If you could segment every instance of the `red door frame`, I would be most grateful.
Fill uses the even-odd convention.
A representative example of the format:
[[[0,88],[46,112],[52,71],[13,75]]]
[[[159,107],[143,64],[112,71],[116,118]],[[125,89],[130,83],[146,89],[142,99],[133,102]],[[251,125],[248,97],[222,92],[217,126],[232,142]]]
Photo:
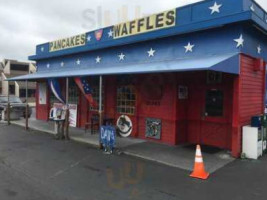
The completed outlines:
[[[207,85],[203,87],[202,86],[202,90],[201,105],[202,107],[200,115],[200,129],[198,139],[200,143],[200,144],[204,144],[214,146],[218,146],[224,148],[230,148],[229,141],[228,133],[228,129],[231,125],[231,113],[231,109],[228,100],[232,99],[231,92],[228,90],[230,89],[228,85],[223,85],[219,84],[221,85]],[[224,97],[223,102],[223,116],[221,117],[213,117],[205,116],[206,98],[206,93],[208,90],[212,90],[213,89],[224,91],[223,92]],[[211,142],[203,133],[204,131],[210,133],[211,137],[215,135],[216,135],[215,130],[219,130],[223,128],[222,132],[224,132],[225,136],[224,141],[222,141],[220,145],[219,137],[217,141]]]

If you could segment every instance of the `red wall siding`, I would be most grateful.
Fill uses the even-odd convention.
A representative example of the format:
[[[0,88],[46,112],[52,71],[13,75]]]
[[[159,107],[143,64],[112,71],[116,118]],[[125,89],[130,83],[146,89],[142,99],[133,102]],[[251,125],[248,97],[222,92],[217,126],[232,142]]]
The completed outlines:
[[[250,124],[251,117],[254,115],[259,115],[263,113],[264,99],[264,84],[265,78],[264,74],[265,74],[264,66],[261,67],[262,70],[257,72],[254,71],[254,66],[258,64],[258,63],[257,59],[243,55],[241,57],[241,73],[240,77],[241,81],[240,96],[240,115],[239,119],[240,121],[240,125],[243,125]]]
[[[116,112],[116,77],[114,76],[107,76],[109,77],[105,77],[104,84],[105,82],[104,95],[104,105],[105,115],[109,118],[115,118]]]
[[[176,144],[176,101],[177,103],[176,94],[177,89],[176,82],[176,78],[174,74],[162,74],[155,78],[160,79],[159,83],[162,87],[162,91],[163,91],[161,99],[154,101],[159,103],[159,105],[150,105],[151,100],[147,99],[146,95],[142,94],[146,92],[149,93],[149,91],[145,91],[142,88],[145,86],[142,84],[151,78],[146,75],[141,75],[139,78],[139,82],[138,93],[139,91],[138,100],[139,103],[138,108],[138,133],[140,138],[145,138],[146,127],[146,118],[154,118],[162,120],[162,132],[160,140],[152,140],[157,141],[174,145]],[[156,85],[153,86],[156,87]],[[154,88],[149,88],[152,89]]]
[[[265,63],[255,58],[242,54],[240,57],[241,62],[240,66],[241,66],[240,76],[239,80],[235,80],[235,87],[234,96],[235,94],[234,103],[234,107],[235,107],[233,124],[232,137],[232,154],[236,157],[240,156],[242,145],[241,141],[242,137],[242,126],[250,124],[251,118],[253,116],[262,114],[264,111],[264,106],[265,84]],[[254,70],[255,66],[261,67],[259,71]]]

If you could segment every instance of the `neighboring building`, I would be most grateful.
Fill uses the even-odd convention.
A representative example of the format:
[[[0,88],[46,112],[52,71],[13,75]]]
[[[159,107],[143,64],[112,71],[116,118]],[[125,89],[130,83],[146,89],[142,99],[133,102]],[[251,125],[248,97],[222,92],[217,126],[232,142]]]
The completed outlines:
[[[8,95],[8,89],[10,95],[14,95],[20,97],[24,102],[26,95],[26,85],[25,81],[9,81],[11,82],[4,81],[8,78],[35,73],[36,72],[36,68],[34,63],[26,62],[20,62],[15,60],[5,59],[0,63],[0,71],[1,75],[0,80],[0,94],[7,95]],[[28,85],[28,90],[29,102],[31,103],[35,103],[36,83],[34,82],[29,82]]]
[[[241,152],[242,126],[250,124],[251,116],[263,114],[264,110],[265,82],[265,69],[267,58],[267,14],[254,0],[207,0],[120,25],[112,26],[77,36],[39,45],[36,49],[36,54],[28,58],[37,62],[38,69],[37,73],[15,78],[10,80],[24,80],[37,81],[37,118],[41,120],[48,120],[49,111],[55,99],[48,87],[48,79],[54,78],[60,81],[63,97],[66,93],[66,77],[70,79],[69,94],[70,103],[78,104],[78,126],[83,127],[98,110],[92,109],[74,82],[74,77],[86,77],[93,89],[93,97],[98,100],[99,90],[99,78],[103,76],[103,112],[105,117],[117,120],[122,115],[128,116],[131,120],[133,127],[125,117],[123,124],[132,130],[132,137],[136,137],[174,145],[191,143],[208,145],[230,150],[235,157],[239,156]]]

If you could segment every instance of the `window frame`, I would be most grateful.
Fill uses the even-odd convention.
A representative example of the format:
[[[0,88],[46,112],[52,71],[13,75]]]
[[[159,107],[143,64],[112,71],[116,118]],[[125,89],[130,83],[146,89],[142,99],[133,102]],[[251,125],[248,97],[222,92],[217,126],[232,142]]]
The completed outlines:
[[[116,92],[116,112],[119,114],[123,114],[127,115],[134,116],[136,115],[137,103],[137,91],[135,85],[131,84],[126,84],[128,85],[117,85]],[[127,87],[134,91],[128,95],[134,96],[134,101],[133,99],[127,100],[128,99],[122,100],[120,102],[123,103],[124,101],[124,105],[120,104],[122,105],[119,105],[119,101],[118,96],[119,98],[119,89],[125,89]],[[122,109],[123,106],[124,106],[125,111],[124,112],[118,109]],[[127,103],[130,103],[133,102],[133,105],[127,105]],[[127,112],[128,108],[131,111],[129,112]],[[133,110],[133,112],[131,112],[132,108]],[[124,93],[124,95],[126,94],[128,93]],[[123,94],[122,92],[121,94]]]
[[[99,85],[93,85],[91,86],[92,92],[92,96],[94,100],[95,100],[98,105],[97,108],[95,108],[89,105],[89,111],[96,112],[100,111],[99,110]],[[102,86],[102,110],[104,110],[105,106],[105,98],[104,83]]]

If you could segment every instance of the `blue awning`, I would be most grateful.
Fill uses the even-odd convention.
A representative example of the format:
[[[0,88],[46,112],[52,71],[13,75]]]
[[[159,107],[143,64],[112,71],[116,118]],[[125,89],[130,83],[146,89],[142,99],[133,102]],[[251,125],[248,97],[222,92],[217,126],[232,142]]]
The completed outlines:
[[[121,66],[114,66],[94,67],[82,68],[74,70],[61,71],[57,70],[52,70],[48,72],[39,72],[32,74],[7,79],[7,81],[11,81],[34,80],[52,78],[74,77],[83,76],[109,75],[130,74],[153,73],[181,72],[184,71],[195,71],[208,70],[228,73],[235,74],[239,74],[239,53],[235,54],[217,55],[212,55],[204,57],[188,58],[172,60],[165,61],[151,62],[135,64],[129,64]]]

